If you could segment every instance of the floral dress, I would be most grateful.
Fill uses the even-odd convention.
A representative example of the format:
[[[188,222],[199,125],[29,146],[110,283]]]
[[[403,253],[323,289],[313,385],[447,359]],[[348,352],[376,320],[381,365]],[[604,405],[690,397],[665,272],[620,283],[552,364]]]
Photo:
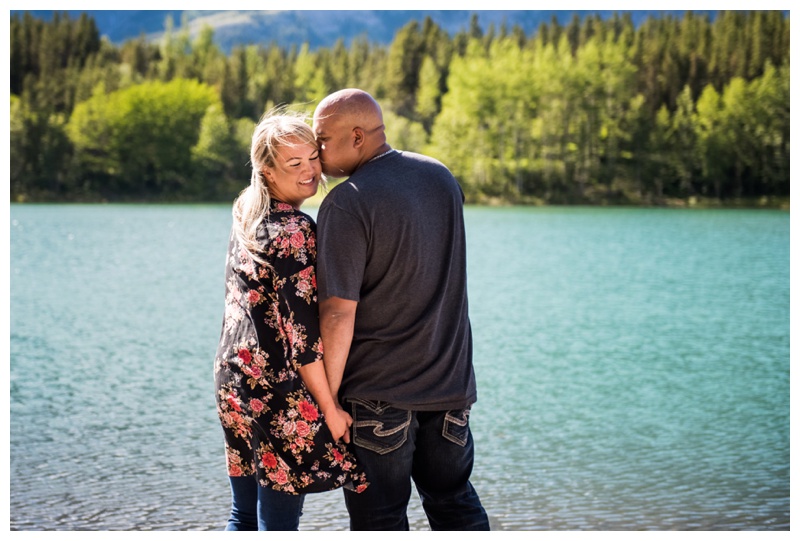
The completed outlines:
[[[297,373],[300,366],[322,360],[316,292],[316,225],[310,217],[287,204],[272,200],[269,215],[259,227],[257,236],[265,250],[260,255],[269,265],[263,265],[251,258],[232,233],[226,260],[226,291],[224,321],[214,367],[217,409],[224,432],[228,475],[236,477],[255,474],[261,485],[292,494],[326,491],[344,486],[360,492],[367,487],[364,474],[343,442],[335,443],[317,404]]]

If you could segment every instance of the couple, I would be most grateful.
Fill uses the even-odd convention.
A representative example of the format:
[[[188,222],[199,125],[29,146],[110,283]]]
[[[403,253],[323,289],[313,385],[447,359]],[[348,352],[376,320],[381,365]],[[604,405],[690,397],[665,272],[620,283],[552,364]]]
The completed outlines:
[[[325,97],[314,112],[312,129],[301,118],[286,114],[265,116],[254,131],[251,148],[252,181],[234,202],[232,235],[227,255],[225,316],[215,367],[217,406],[225,437],[227,464],[233,503],[227,529],[298,530],[304,495],[343,487],[352,530],[408,530],[407,508],[413,478],[432,530],[489,530],[488,518],[469,479],[475,450],[468,422],[470,406],[476,399],[467,297],[463,193],[451,173],[441,163],[421,155],[394,150],[386,143],[381,108],[367,92],[348,88]],[[316,192],[323,174],[349,178],[326,195],[318,214],[319,229],[298,207]]]

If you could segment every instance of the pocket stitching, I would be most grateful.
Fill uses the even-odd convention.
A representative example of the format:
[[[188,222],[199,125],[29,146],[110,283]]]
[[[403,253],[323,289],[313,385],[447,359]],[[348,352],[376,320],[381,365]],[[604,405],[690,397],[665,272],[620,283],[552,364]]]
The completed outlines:
[[[468,441],[468,427],[463,438],[460,438],[448,431],[449,423],[463,428],[468,426],[468,422],[470,411],[469,409],[461,410],[463,419],[451,415],[450,411],[446,412],[443,425],[442,436],[449,441],[458,445],[461,447],[465,447]]]
[[[382,455],[387,454],[401,447],[407,440],[407,432],[411,422],[411,411],[406,411],[406,420],[396,428],[385,431],[380,430],[384,425],[382,421],[373,420],[359,421],[357,418],[357,409],[353,406],[353,444],[372,451]],[[379,438],[390,436],[402,431],[405,432],[399,442],[389,447],[376,445],[370,440],[363,437],[359,437],[359,432],[357,428],[373,427],[372,434]],[[383,412],[378,412],[359,401],[364,406],[371,410],[372,412],[380,415]]]

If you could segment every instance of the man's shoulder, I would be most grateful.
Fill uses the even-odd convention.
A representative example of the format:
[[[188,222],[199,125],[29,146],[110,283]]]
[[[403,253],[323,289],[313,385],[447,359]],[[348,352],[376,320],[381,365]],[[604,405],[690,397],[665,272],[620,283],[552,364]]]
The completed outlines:
[[[325,205],[338,200],[348,197],[353,189],[353,185],[349,178],[335,184],[332,188],[329,188],[328,192],[322,200],[321,205]]]
[[[398,169],[403,171],[403,175],[417,178],[434,179],[438,179],[448,184],[455,183],[455,179],[451,170],[443,163],[437,159],[431,156],[413,152],[403,151],[401,156],[402,161],[398,163]]]
[[[375,162],[375,166],[380,166],[381,169],[390,169],[405,168],[416,165],[432,165],[445,167],[440,161],[430,156],[411,151],[395,149],[394,153],[386,159],[382,159]],[[374,168],[362,168],[353,175],[356,175],[361,171],[367,173],[375,169]]]
[[[320,205],[319,210],[320,215],[328,211],[333,208],[351,211],[355,204],[359,194],[358,188],[350,179],[346,179],[329,190],[323,199]]]

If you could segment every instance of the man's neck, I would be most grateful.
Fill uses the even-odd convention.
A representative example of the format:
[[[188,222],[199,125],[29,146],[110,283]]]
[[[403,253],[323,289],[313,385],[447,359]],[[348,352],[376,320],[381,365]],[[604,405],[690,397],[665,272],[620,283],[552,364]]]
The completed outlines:
[[[369,156],[365,162],[366,163],[381,156],[382,155],[387,153],[391,151],[392,147],[387,143],[385,143],[379,147],[373,152]]]

